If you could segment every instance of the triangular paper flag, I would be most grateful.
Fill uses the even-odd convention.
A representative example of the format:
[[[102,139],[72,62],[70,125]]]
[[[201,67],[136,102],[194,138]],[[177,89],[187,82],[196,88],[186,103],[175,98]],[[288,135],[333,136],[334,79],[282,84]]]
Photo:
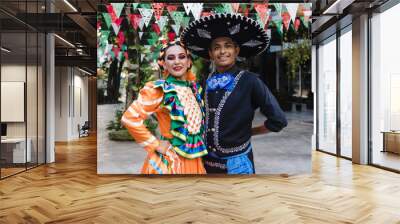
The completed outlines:
[[[193,3],[183,3],[184,8],[187,15],[190,15],[190,13],[192,9]]]
[[[291,21],[290,16],[288,12],[286,12],[282,14],[282,18],[284,27],[287,31],[289,29],[290,21]]]
[[[105,49],[105,53],[109,53],[112,49],[113,48],[113,44],[107,44],[106,48]]]
[[[196,20],[200,19],[202,10],[203,10],[203,3],[193,3],[191,11],[192,11],[192,14]]]
[[[176,25],[171,25],[171,26],[176,34],[177,35],[179,36],[179,32],[180,30],[181,24],[174,24]]]
[[[111,28],[110,27],[112,21],[111,16],[107,13],[102,13],[104,19],[106,23],[107,28]]]
[[[268,4],[259,3],[256,3],[255,2],[254,7],[258,14],[260,18],[261,22],[261,23],[263,26],[264,27],[269,16],[268,9]]]
[[[290,20],[293,21],[295,21],[297,13],[298,5],[298,3],[289,3],[285,4],[286,7],[290,16]]]
[[[301,23],[300,19],[296,19],[294,23],[295,32],[296,31],[297,31]]]
[[[113,23],[111,24],[116,35],[119,33],[120,26],[115,23]]]
[[[172,12],[175,12],[177,10],[178,6],[174,5],[169,5],[165,8],[167,8],[167,10],[172,17],[171,13],[172,15]]]
[[[145,57],[145,54],[141,54],[141,60],[142,62]]]
[[[152,3],[152,6],[156,20],[159,20],[162,14],[164,7],[164,3]]]
[[[101,31],[101,34],[100,43],[98,44],[102,45],[106,45],[108,43],[108,39],[110,32],[111,31]]]
[[[184,12],[176,11],[174,12],[172,12],[171,16],[175,23],[176,24],[181,24],[182,22],[182,20],[184,16]]]
[[[135,9],[138,7],[139,3],[131,3],[134,10]]]
[[[119,47],[120,46],[121,47],[125,40],[125,36],[123,32],[121,32],[123,31],[119,32],[117,38]]]
[[[157,23],[161,31],[163,30],[165,26],[168,22],[168,16],[161,16],[159,20],[158,19]]]
[[[190,17],[183,17],[182,20],[182,24],[181,24],[185,29],[188,25],[190,20]]]
[[[120,17],[122,10],[125,4],[126,3],[111,3],[112,6],[116,16],[118,18]]]
[[[152,23],[151,25],[154,32],[156,32],[159,36],[161,31],[160,28],[157,23]]]
[[[225,13],[225,9],[222,5],[220,6],[215,7],[213,11],[216,13]]]
[[[139,32],[139,38],[141,39],[143,35],[143,32]]]
[[[222,3],[222,5],[224,9],[224,13],[232,13],[233,11],[232,7],[230,3]]]
[[[283,31],[282,20],[278,20],[274,21],[274,22],[277,28],[277,30],[280,36],[281,35],[283,34]]]
[[[115,57],[117,57],[119,55],[120,49],[119,47],[113,47],[112,51],[114,52]]]
[[[282,4],[280,3],[273,3],[272,5],[275,7],[276,11],[280,16],[282,12]]]
[[[140,23],[141,17],[141,15],[139,14],[130,14],[129,17],[130,17],[130,21],[132,25],[132,26],[136,31],[138,28]]]
[[[111,5],[106,5],[107,11],[109,14],[111,18],[111,21],[114,22],[118,17],[116,15],[112,5],[110,4]]]
[[[151,19],[153,14],[153,10],[152,9],[140,8],[138,9],[142,17],[142,21],[143,20],[146,27],[147,27]]]
[[[139,23],[139,26],[140,30],[143,30],[144,26],[144,21],[142,18]]]
[[[237,13],[239,9],[240,3],[231,3],[231,6],[234,12]]]
[[[307,28],[309,27],[309,22],[308,20],[307,22],[305,17],[300,17],[300,19],[304,26]]]

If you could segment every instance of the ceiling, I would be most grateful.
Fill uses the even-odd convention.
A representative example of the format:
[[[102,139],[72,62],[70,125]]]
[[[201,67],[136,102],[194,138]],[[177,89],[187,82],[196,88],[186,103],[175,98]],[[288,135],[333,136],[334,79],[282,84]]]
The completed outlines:
[[[47,0],[47,6],[45,0],[0,0],[0,25],[2,32],[2,45],[13,51],[7,54],[8,58],[21,59],[26,57],[20,57],[26,55],[31,56],[36,55],[37,45],[29,44],[34,35],[29,33],[35,33],[51,32],[59,35],[55,39],[55,43],[56,65],[70,65],[84,67],[94,72],[96,71],[96,30],[95,28],[97,20],[96,10],[98,1],[94,0]],[[63,39],[75,46],[70,45],[61,39]],[[28,42],[27,46],[25,42],[26,38]]]

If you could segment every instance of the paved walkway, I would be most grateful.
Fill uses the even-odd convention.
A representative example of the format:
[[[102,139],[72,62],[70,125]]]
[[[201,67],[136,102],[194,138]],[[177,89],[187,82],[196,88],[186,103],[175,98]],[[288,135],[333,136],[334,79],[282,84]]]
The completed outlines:
[[[278,133],[270,133],[253,137],[252,142],[254,150],[256,174],[267,174],[286,173],[291,174],[311,172],[311,137],[313,129],[313,114],[311,110],[306,112],[291,112],[287,113],[289,124],[284,130]],[[110,141],[108,138],[108,132],[105,128],[109,121],[114,118],[115,111],[120,106],[116,105],[98,105],[98,173],[105,174],[135,174],[139,173],[146,153],[139,145],[133,142],[122,142]],[[264,118],[260,113],[256,113],[253,125],[259,125],[263,123]]]

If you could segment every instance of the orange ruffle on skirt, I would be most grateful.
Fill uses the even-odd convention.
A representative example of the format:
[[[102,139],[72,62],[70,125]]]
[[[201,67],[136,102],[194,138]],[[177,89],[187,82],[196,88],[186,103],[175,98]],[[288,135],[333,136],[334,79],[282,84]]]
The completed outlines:
[[[142,167],[141,174],[173,174],[170,168],[163,163],[159,158],[161,158],[157,155],[156,151],[148,154],[146,158]],[[188,159],[178,155],[179,160],[179,164],[174,165],[180,168],[176,169],[175,175],[176,174],[206,174],[206,171],[203,165],[202,158]]]

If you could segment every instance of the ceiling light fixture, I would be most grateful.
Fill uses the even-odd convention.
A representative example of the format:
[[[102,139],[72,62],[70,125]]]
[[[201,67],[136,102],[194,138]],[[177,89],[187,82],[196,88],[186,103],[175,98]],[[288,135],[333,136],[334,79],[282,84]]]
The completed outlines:
[[[78,71],[79,70],[84,73],[88,75],[93,75],[93,74],[89,72],[78,67]]]
[[[53,35],[68,45],[74,48],[77,46],[74,45],[70,42],[60,36],[56,34]]]
[[[2,47],[0,48],[2,52],[3,51],[7,53],[10,53],[12,51],[6,48]]]
[[[68,0],[64,0],[65,3],[72,9],[74,10],[72,11],[78,12],[78,11]]]
[[[342,14],[344,9],[353,3],[356,0],[337,0],[327,8],[322,14],[327,15],[338,15]]]

